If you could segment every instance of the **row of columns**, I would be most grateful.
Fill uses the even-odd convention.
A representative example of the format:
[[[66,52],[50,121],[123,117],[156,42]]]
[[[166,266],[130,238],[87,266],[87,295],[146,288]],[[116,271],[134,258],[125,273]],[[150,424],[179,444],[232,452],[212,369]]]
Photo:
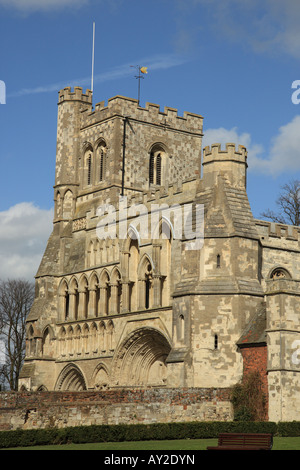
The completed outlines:
[[[100,285],[96,287],[78,290],[76,289],[67,291],[59,294],[59,309],[61,321],[86,319],[105,315],[123,313],[131,311],[162,307],[162,288],[164,277],[159,275],[150,275],[138,280],[137,286],[133,286],[133,282],[129,280],[113,283],[109,283],[105,286]]]

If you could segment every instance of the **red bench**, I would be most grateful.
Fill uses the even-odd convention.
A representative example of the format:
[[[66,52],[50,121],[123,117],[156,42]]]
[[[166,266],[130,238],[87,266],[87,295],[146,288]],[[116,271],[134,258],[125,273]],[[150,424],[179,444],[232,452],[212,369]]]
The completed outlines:
[[[253,433],[223,433],[218,436],[218,446],[211,446],[207,447],[207,450],[271,450],[273,445],[273,434]]]

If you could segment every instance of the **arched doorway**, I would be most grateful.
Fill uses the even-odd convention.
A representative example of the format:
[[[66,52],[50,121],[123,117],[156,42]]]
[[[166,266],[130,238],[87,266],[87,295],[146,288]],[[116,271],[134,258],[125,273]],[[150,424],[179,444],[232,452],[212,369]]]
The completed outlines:
[[[113,380],[116,385],[131,386],[162,386],[166,385],[167,371],[166,359],[171,349],[171,346],[167,338],[159,331],[154,328],[146,327],[137,330],[124,340],[116,352],[113,369]]]
[[[55,388],[55,390],[68,391],[82,391],[87,389],[86,385],[85,380],[82,373],[78,367],[73,364],[69,364],[63,369],[58,378]]]

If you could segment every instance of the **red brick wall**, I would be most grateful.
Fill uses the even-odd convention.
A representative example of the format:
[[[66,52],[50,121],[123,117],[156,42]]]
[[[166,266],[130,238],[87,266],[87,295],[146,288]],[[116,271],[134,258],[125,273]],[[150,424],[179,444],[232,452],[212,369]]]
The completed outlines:
[[[266,397],[267,401],[267,409],[268,411],[268,387],[267,364],[267,345],[262,346],[248,347],[241,348],[241,351],[243,359],[243,377],[245,377],[251,372],[258,371],[261,377],[263,385],[263,391]],[[267,412],[266,419],[268,419],[268,412]]]

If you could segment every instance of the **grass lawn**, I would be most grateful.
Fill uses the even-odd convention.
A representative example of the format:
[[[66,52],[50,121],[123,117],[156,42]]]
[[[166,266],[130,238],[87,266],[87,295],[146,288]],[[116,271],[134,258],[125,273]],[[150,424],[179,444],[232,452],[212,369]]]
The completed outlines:
[[[192,450],[196,451],[201,450],[206,450],[207,446],[212,446],[217,444],[217,439],[197,439],[193,440],[182,440],[160,441],[149,441],[127,442],[102,443],[78,444],[40,446],[12,449],[15,450],[101,450],[117,451],[128,450],[172,450],[176,451],[185,450]],[[273,450],[300,450],[300,437],[289,437],[287,438],[279,437],[274,438]]]

